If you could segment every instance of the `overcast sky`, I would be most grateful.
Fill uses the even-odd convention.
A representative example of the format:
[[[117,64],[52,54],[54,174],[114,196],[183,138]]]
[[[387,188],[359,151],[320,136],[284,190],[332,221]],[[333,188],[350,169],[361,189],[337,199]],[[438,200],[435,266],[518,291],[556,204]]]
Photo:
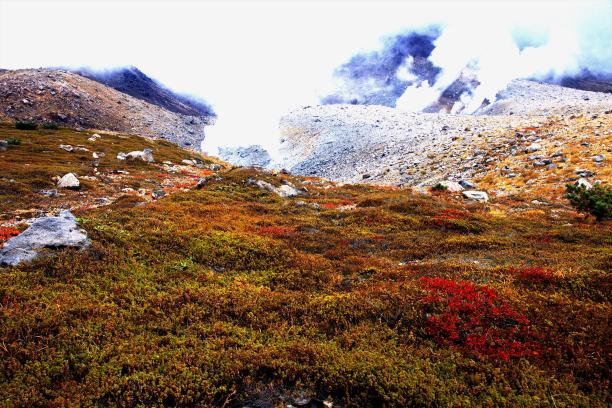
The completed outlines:
[[[0,68],[63,66],[103,68],[133,65],[175,90],[201,96],[213,105],[219,116],[217,129],[210,132],[209,144],[247,144],[253,142],[274,145],[277,135],[278,118],[296,106],[317,103],[318,97],[330,89],[333,69],[358,51],[376,48],[380,36],[435,22],[459,22],[464,26],[476,27],[482,21],[495,21],[504,26],[519,23],[544,36],[549,27],[566,27],[579,19],[585,2],[516,2],[369,1],[188,1],[16,1],[0,0]],[[609,0],[594,3],[603,11],[611,11]],[[487,37],[486,31],[473,30],[474,35]]]

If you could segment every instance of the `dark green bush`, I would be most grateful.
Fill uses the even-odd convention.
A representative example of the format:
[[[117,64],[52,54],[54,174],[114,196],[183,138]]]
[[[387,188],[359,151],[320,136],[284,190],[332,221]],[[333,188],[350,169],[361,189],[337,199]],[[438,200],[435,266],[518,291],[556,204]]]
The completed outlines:
[[[13,138],[7,138],[6,141],[8,145],[14,145],[12,146],[20,145],[21,143],[21,139],[16,137],[11,137]]]
[[[15,124],[15,128],[21,130],[33,130],[37,129],[38,126],[36,122],[32,121],[16,121]]]
[[[584,213],[588,213],[596,217],[597,220],[608,219],[611,217],[612,207],[612,189],[608,186],[603,186],[599,184],[595,184],[592,189],[588,189],[584,186],[567,184],[566,187],[566,197],[577,210]]]
[[[45,129],[56,130],[60,127],[59,126],[56,122],[50,121],[46,121],[48,122],[44,122],[42,126]]]
[[[437,183],[431,187],[431,190],[434,191],[447,191],[448,188],[440,183]]]

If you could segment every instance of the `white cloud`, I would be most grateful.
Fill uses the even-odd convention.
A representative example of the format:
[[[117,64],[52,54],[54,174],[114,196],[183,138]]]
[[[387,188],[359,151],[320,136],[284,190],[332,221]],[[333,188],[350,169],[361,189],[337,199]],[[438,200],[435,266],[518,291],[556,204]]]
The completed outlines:
[[[0,67],[17,68],[48,66],[87,66],[98,68],[133,65],[175,90],[202,96],[213,104],[219,116],[218,124],[209,131],[208,146],[259,143],[269,147],[276,146],[278,118],[294,107],[314,103],[332,87],[332,70],[358,51],[376,48],[380,36],[430,22],[464,22],[473,26],[473,37],[465,38],[466,43],[478,37],[487,38],[487,33],[478,31],[477,24],[492,19],[523,24],[528,27],[554,26],[561,18],[564,27],[573,21],[584,2],[554,4],[547,2],[493,2],[390,1],[57,1],[0,0]],[[551,46],[545,54],[534,54],[530,58],[544,60],[550,54],[564,52],[561,45]],[[500,63],[480,61],[492,69],[499,69]],[[610,2],[597,2],[605,13]],[[596,31],[585,34],[585,40],[592,39]],[[461,60],[470,56],[468,51]]]

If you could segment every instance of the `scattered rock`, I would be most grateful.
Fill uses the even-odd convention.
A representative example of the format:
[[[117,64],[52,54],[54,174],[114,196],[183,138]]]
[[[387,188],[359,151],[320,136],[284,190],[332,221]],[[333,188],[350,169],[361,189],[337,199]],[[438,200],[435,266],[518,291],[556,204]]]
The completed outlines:
[[[538,151],[542,149],[541,145],[537,143],[532,143],[531,145],[526,148],[525,149],[526,152],[533,152]]]
[[[90,137],[89,136],[88,141],[94,142],[95,141],[101,138],[101,136],[99,134],[95,133]]]
[[[605,156],[603,155],[597,155],[593,157],[593,161],[599,163],[604,161],[605,160]]]
[[[151,148],[146,148],[141,151],[134,151],[127,153],[119,152],[117,156],[117,160],[141,160],[145,162],[150,163],[155,161],[152,152]]]
[[[0,264],[3,265],[15,266],[22,262],[28,262],[34,260],[40,255],[40,251],[45,248],[56,249],[65,247],[84,248],[90,245],[90,241],[87,236],[86,232],[78,227],[75,216],[69,211],[62,211],[58,217],[45,217],[35,220],[30,227],[20,234],[6,241],[0,253]]]
[[[286,198],[301,195],[305,195],[306,193],[305,191],[296,189],[294,186],[289,183],[281,185],[280,187],[276,187],[268,182],[261,180],[256,180],[250,179],[246,182],[249,184],[255,185],[264,190],[276,193],[278,195],[283,198]]]
[[[0,151],[6,151],[8,148],[8,142],[5,140],[0,140]]]
[[[473,189],[477,186],[474,183],[467,180],[462,180],[458,183],[465,189]]]
[[[578,169],[575,171],[578,176],[586,178],[594,176],[594,174],[592,171],[583,169]]]
[[[585,179],[583,178],[581,178],[576,181],[575,185],[580,187],[584,187],[588,190],[592,189],[592,184]]]
[[[295,204],[296,207],[310,207],[314,209],[318,210],[320,209],[320,205],[317,203],[313,203],[302,201],[296,201]]]
[[[162,190],[155,190],[152,192],[152,196],[154,199],[158,199],[163,197],[167,194]]]
[[[463,191],[463,196],[469,199],[470,199],[481,202],[487,202],[488,200],[488,195],[486,192],[473,190],[466,190],[468,191]]]
[[[76,189],[80,188],[80,183],[77,177],[72,173],[67,173],[67,174],[60,178],[58,182],[57,181],[57,186],[60,188]]]
[[[56,189],[52,189],[50,190],[40,190],[39,193],[40,194],[47,197],[54,197],[58,196],[58,190]]]
[[[105,153],[103,152],[93,152],[93,154],[92,155],[94,159],[99,159],[105,156]]]
[[[58,147],[63,150],[67,151],[68,152],[72,152],[74,149],[71,145],[61,144]]]

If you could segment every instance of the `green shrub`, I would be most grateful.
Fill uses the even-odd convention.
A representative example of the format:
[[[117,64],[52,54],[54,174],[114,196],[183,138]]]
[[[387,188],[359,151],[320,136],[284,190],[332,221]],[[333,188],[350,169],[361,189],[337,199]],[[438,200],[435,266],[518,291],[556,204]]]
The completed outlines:
[[[612,210],[612,189],[608,186],[603,186],[599,184],[595,184],[592,189],[588,189],[584,186],[567,184],[566,187],[567,192],[566,197],[577,210],[584,213],[589,213],[597,218],[597,220],[608,219],[610,218]]]
[[[219,271],[232,270],[242,271],[247,270],[256,270],[273,269],[285,265],[290,259],[290,252],[272,240],[267,238],[221,231],[213,231],[209,234],[196,239],[191,243],[191,252],[194,260]]]
[[[12,145],[14,146],[22,144],[21,143],[21,139],[19,138],[14,137],[10,138],[7,138],[6,141],[8,145]]]
[[[55,122],[51,121],[47,121],[43,123],[42,127],[45,129],[55,130],[59,129],[59,125]]]
[[[36,122],[32,121],[16,121],[15,124],[15,128],[21,130],[33,130],[37,129],[38,126]]]
[[[431,190],[434,191],[447,191],[448,188],[440,183],[437,183],[431,187]]]

